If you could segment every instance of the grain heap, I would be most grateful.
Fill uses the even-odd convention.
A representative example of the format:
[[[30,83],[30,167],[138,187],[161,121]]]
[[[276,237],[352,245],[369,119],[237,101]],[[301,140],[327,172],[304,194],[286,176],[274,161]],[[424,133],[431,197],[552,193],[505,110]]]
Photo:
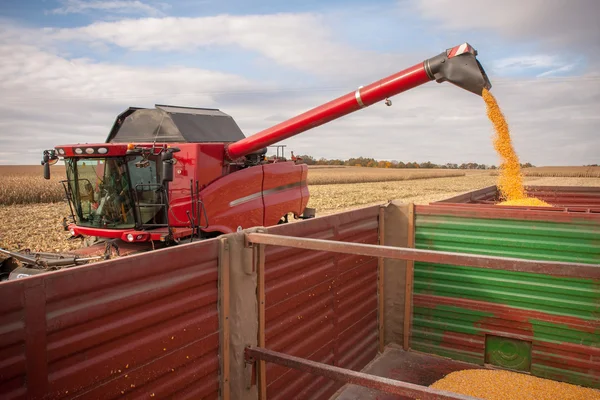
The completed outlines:
[[[541,200],[527,196],[523,185],[523,177],[521,172],[519,159],[515,152],[513,147],[507,122],[498,105],[495,98],[488,90],[484,89],[482,95],[486,104],[487,114],[494,127],[496,134],[493,141],[495,149],[502,159],[500,170],[498,186],[502,196],[506,201],[499,203],[501,205],[552,206]]]
[[[443,390],[488,400],[557,400],[562,399],[567,400],[600,400],[600,391],[570,384],[536,377],[529,375],[507,371],[498,370],[473,369],[453,372],[429,386],[436,389]]]

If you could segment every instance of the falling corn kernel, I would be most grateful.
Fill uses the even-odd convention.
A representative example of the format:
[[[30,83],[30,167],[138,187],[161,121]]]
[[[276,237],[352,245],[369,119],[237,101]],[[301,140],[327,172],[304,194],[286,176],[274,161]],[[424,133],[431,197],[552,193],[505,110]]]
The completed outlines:
[[[456,393],[475,397],[487,400],[554,400],[559,399],[582,400],[600,400],[600,391],[570,384],[536,377],[530,375],[508,371],[497,370],[473,369],[453,372],[447,375],[430,386],[432,388],[450,391]]]
[[[494,126],[495,134],[493,141],[494,147],[502,160],[500,167],[498,186],[502,198],[506,199],[498,205],[521,205],[551,207],[551,205],[541,200],[527,196],[523,185],[523,178],[518,157],[513,147],[508,124],[494,96],[486,89],[484,89],[482,95],[486,105],[488,117]]]

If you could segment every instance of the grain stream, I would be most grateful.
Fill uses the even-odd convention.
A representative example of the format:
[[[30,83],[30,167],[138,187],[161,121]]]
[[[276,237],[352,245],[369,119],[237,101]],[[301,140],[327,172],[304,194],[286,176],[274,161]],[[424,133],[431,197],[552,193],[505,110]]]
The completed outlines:
[[[505,201],[498,204],[501,205],[518,205],[533,206],[550,207],[551,205],[541,200],[533,198],[529,198],[526,194],[519,159],[513,147],[508,124],[494,96],[485,88],[482,93],[487,109],[487,114],[494,127],[495,133],[493,140],[494,148],[502,160],[497,185],[502,197]]]

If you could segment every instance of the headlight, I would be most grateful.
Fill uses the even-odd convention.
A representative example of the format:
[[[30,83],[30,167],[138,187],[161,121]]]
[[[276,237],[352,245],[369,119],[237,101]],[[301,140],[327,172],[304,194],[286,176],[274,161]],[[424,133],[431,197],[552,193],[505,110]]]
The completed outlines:
[[[127,234],[127,236],[126,236],[128,241],[131,242],[135,241],[134,240],[134,238],[133,234]]]
[[[80,148],[75,148],[74,152],[77,154],[83,154],[83,150]]]
[[[86,148],[86,150],[85,150],[87,154],[92,154],[94,153],[94,149],[92,148]]]
[[[99,154],[105,154],[109,151],[108,150],[107,148],[98,148],[98,150],[97,150]]]
[[[73,237],[74,235],[75,237],[75,232],[74,228],[70,228],[69,231]]]

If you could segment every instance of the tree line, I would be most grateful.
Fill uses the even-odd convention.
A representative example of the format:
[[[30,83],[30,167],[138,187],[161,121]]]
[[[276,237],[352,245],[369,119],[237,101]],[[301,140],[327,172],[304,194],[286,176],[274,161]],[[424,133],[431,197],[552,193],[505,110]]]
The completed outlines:
[[[361,157],[344,160],[338,159],[328,159],[324,158],[316,159],[309,155],[302,155],[297,158],[300,158],[308,165],[350,166],[376,168],[397,168],[402,169],[404,168],[413,169],[480,169],[484,170],[491,169],[497,169],[496,165],[490,165],[473,162],[459,164],[455,163],[437,164],[428,161],[419,163],[414,161],[406,162],[395,160],[376,160],[372,158]],[[522,163],[520,167],[525,168],[535,167],[530,163]]]

